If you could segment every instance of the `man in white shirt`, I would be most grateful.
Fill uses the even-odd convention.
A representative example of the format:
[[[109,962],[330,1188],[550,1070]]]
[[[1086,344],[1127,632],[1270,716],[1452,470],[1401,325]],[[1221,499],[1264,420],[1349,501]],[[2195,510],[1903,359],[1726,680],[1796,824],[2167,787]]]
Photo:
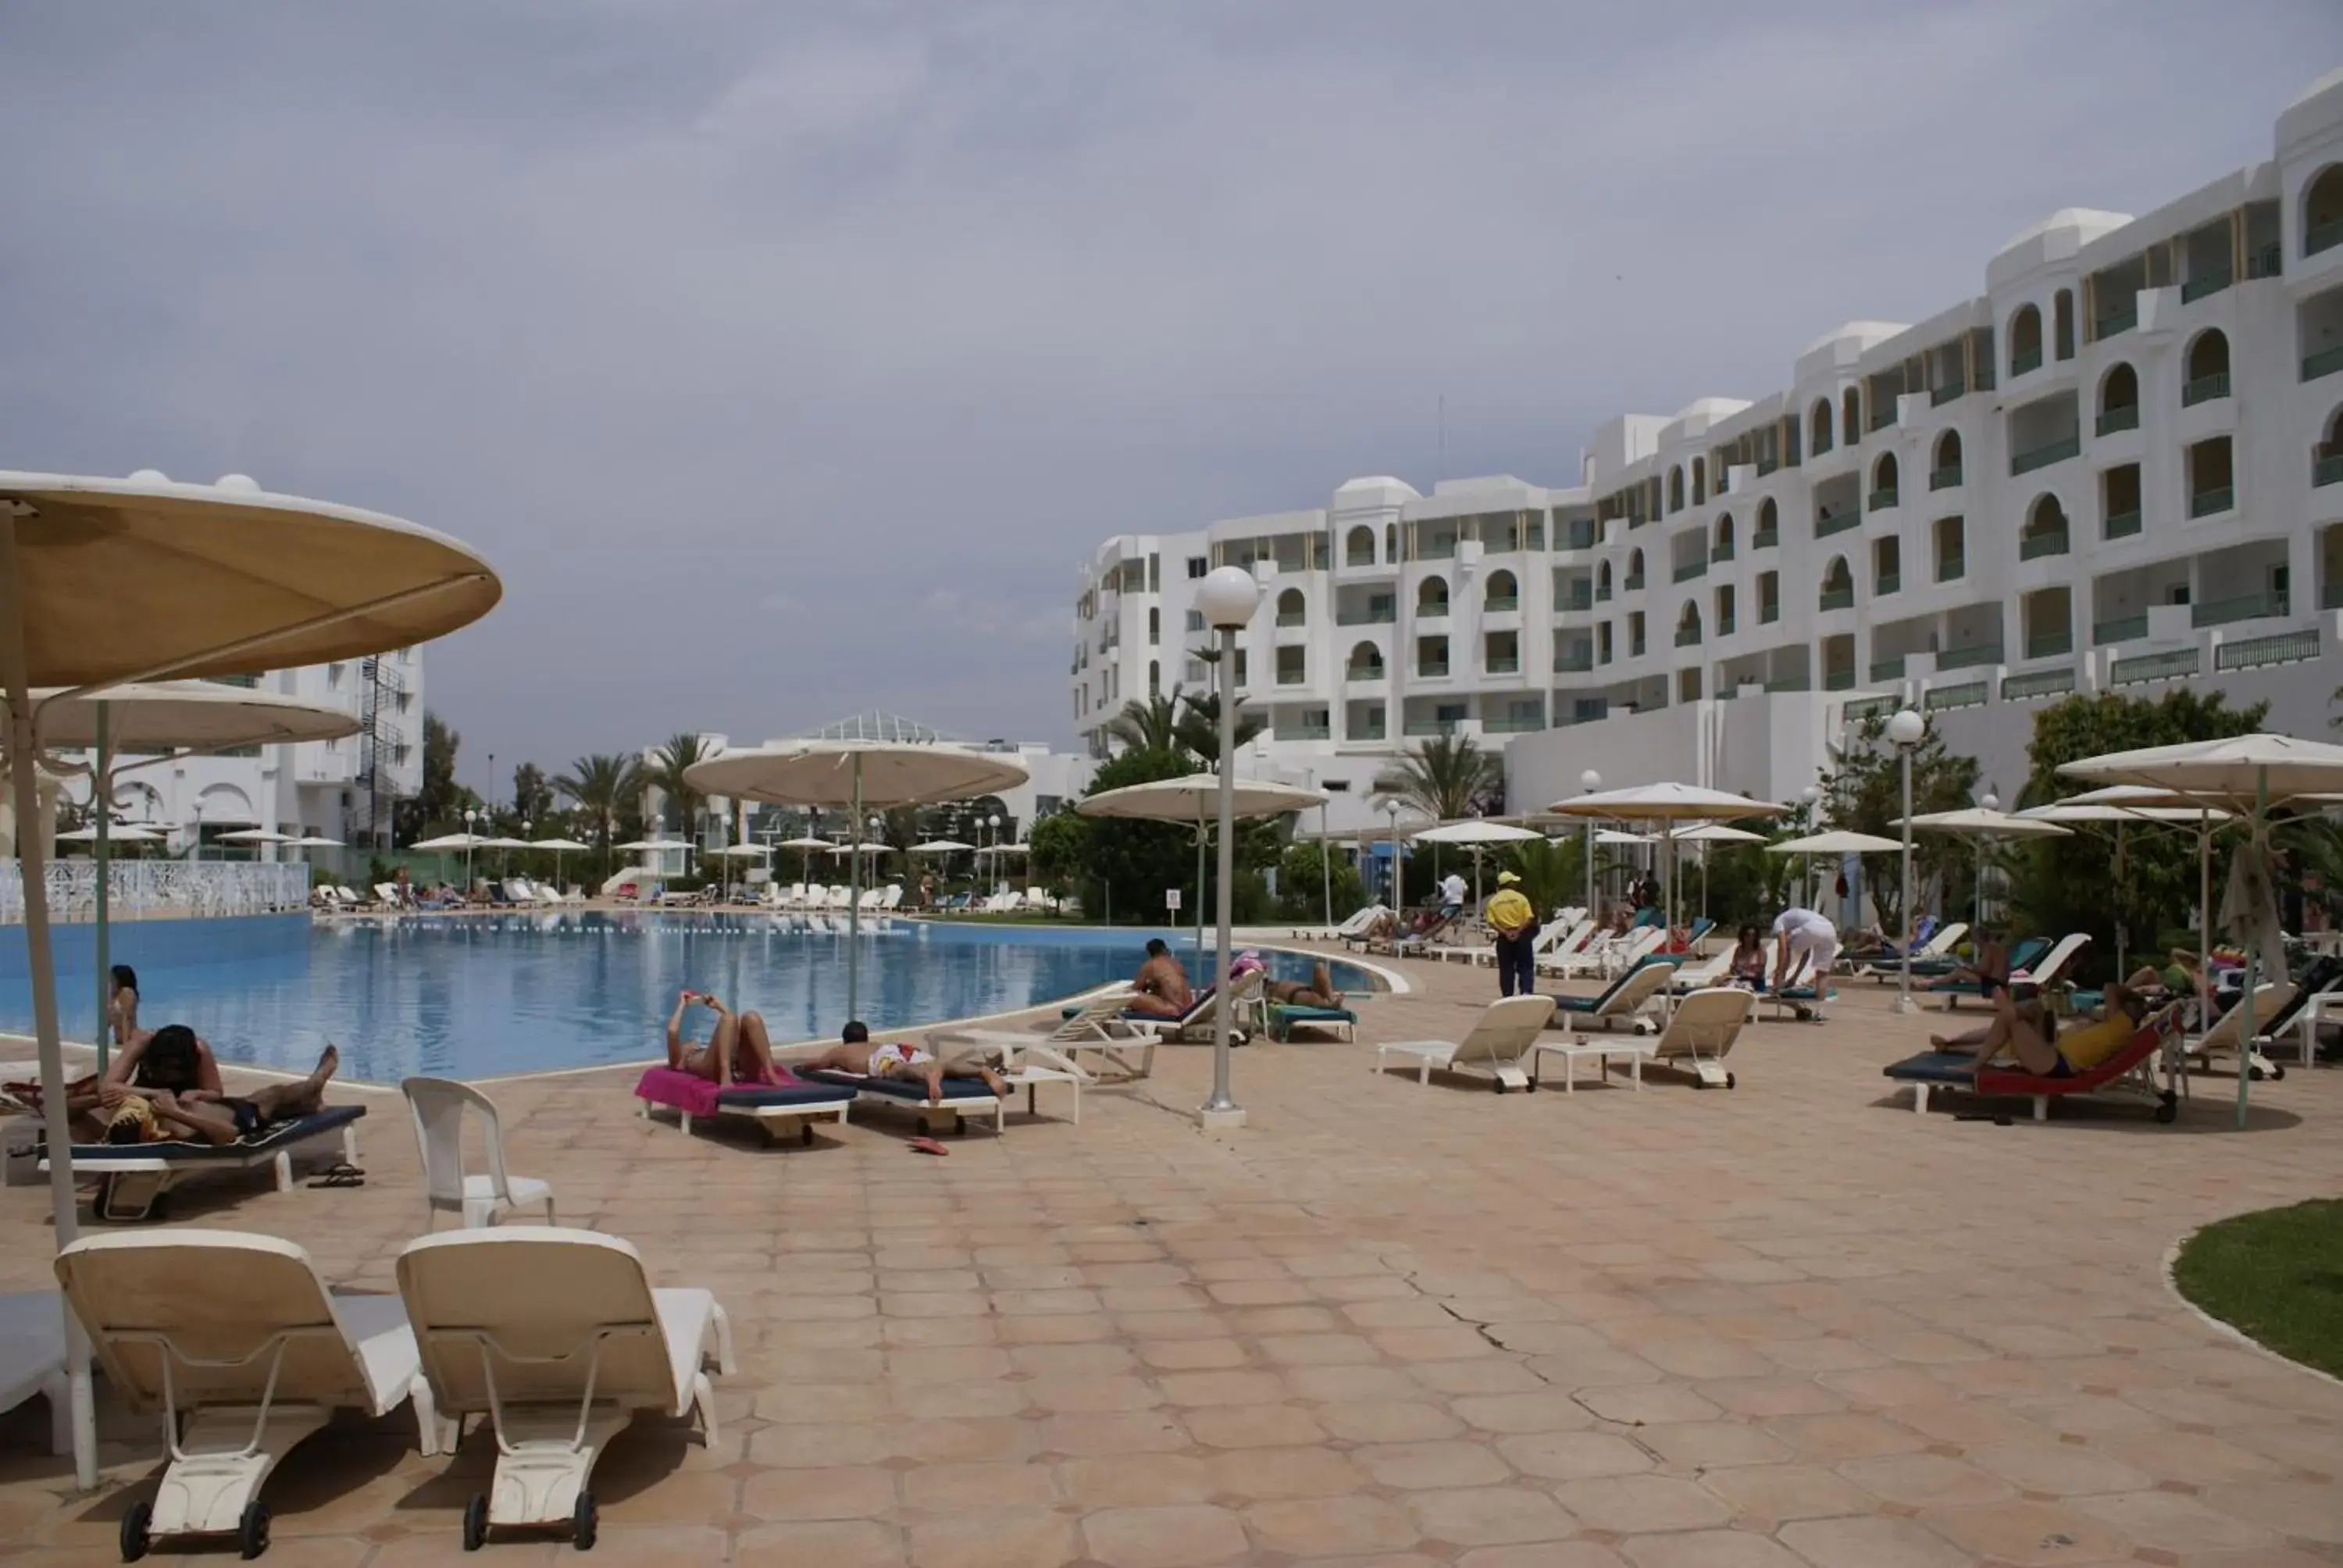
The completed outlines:
[[[1453,871],[1441,883],[1441,902],[1443,908],[1461,910],[1468,900],[1468,886],[1461,875]]]
[[[1772,928],[1777,945],[1771,984],[1777,993],[1790,978],[1805,970],[1809,984],[1825,985],[1838,947],[1836,929],[1828,919],[1815,911],[1794,906],[1780,913]]]

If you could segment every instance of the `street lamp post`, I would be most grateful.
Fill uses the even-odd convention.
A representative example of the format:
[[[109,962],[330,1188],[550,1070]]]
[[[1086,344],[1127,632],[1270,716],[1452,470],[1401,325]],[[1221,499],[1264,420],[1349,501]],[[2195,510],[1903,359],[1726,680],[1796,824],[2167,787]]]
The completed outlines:
[[[1595,907],[1594,881],[1595,878],[1594,848],[1594,820],[1591,816],[1584,821],[1583,844],[1584,867],[1586,911],[1584,919],[1599,920],[1600,911]],[[1600,772],[1591,768],[1582,773],[1580,781],[1584,791],[1590,794],[1600,789],[1603,781]]]
[[[1000,857],[999,844],[1002,819],[999,813],[992,813],[985,820],[989,829],[994,854],[993,869],[994,883],[998,883]]]
[[[474,847],[468,840],[477,836],[477,825],[482,814],[476,809],[467,808],[464,813],[464,819],[468,841],[465,847],[466,858],[467,885],[465,895],[468,900],[474,888],[473,865]]]
[[[1899,1013],[1911,1013],[1915,1007],[1911,990],[1911,953],[1915,926],[1913,904],[1912,849],[1912,760],[1914,749],[1926,734],[1926,724],[1920,714],[1907,709],[1896,712],[1887,722],[1886,734],[1900,754],[1902,826],[1900,899],[1903,926],[1899,967],[1899,992],[1894,1010]]]
[[[1219,717],[1219,769],[1214,1035],[1214,1068],[1212,1091],[1198,1118],[1209,1131],[1242,1127],[1245,1115],[1233,1100],[1230,1086],[1232,1020],[1231,993],[1233,858],[1233,768],[1231,764],[1235,746],[1234,679],[1223,678]],[[1199,584],[1194,602],[1216,633],[1222,669],[1233,672],[1239,632],[1251,621],[1259,603],[1259,588],[1250,570],[1232,566],[1214,569]]]
[[[1400,804],[1394,797],[1385,797],[1382,806],[1388,816],[1390,823],[1388,840],[1391,848],[1393,907],[1395,915],[1404,910],[1403,875],[1400,847],[1396,833],[1396,825]]]
[[[1985,923],[1986,854],[1987,837],[1980,834],[1977,839],[1976,867],[1973,920],[1981,938]],[[1997,811],[2001,803],[1996,794],[1988,790],[1977,803],[1987,811]]]

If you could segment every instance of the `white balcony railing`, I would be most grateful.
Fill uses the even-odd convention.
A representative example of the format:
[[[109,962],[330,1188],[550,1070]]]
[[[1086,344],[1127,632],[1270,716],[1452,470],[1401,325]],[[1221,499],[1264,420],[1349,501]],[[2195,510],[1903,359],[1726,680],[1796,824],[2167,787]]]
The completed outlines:
[[[108,863],[108,915],[115,920],[173,917],[220,918],[304,910],[307,908],[311,869],[302,862],[140,860]],[[79,858],[49,862],[45,878],[52,917],[62,921],[89,921],[95,918],[96,882],[94,859]],[[0,925],[20,924],[24,918],[23,881],[18,861],[0,859]]]

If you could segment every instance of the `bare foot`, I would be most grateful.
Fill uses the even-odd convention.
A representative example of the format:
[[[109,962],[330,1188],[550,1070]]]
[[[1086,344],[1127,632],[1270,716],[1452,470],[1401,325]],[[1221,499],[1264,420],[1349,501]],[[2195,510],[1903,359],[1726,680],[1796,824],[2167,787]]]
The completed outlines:
[[[1931,1050],[1941,1052],[1950,1049],[1951,1041],[1943,1035],[1933,1034],[1928,1037]]]
[[[942,1076],[940,1064],[931,1064],[925,1070],[925,1077],[928,1089],[928,1098],[930,1104],[940,1103],[941,1097]]]
[[[979,1074],[989,1089],[997,1098],[1009,1098],[1012,1092],[1011,1087],[1000,1073],[989,1067],[980,1067]]]

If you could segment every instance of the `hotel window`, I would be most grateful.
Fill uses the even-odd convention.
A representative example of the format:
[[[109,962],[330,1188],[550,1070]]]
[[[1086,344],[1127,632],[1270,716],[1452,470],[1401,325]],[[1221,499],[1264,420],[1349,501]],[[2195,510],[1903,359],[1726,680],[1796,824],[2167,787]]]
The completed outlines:
[[[1187,630],[1192,632],[1205,629],[1204,619],[1200,610],[1191,609],[1186,612],[1184,624]]]
[[[1191,579],[1202,578],[1206,576],[1211,568],[1209,557],[1189,557],[1187,560],[1187,577]]]
[[[1151,607],[1148,612],[1148,640],[1151,646],[1160,644],[1161,613],[1160,608]]]

